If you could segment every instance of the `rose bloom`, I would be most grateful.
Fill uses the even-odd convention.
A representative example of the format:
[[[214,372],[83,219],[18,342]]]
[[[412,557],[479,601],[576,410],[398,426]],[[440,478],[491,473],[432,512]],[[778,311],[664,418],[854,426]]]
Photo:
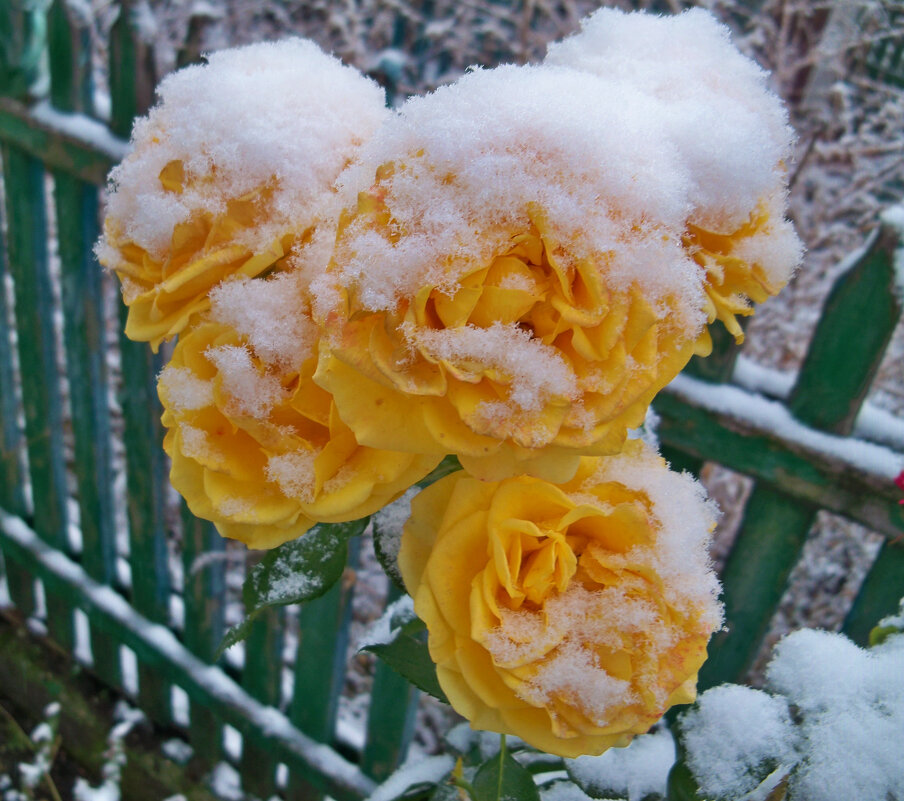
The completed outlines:
[[[768,85],[768,74],[732,44],[729,29],[704,9],[692,9],[678,15],[666,16],[601,9],[582,20],[580,32],[550,46],[545,63],[565,66],[630,84],[662,105],[664,127],[658,134],[680,152],[691,177],[684,241],[689,254],[705,271],[706,311],[709,324],[719,319],[739,343],[744,334],[735,317],[753,314],[753,303],[761,303],[785,286],[802,257],[802,245],[786,218],[787,168],[794,138],[783,103]],[[703,355],[711,350],[710,333],[704,328],[698,348]]]
[[[790,223],[784,219],[781,202],[760,203],[745,221],[734,230],[722,234],[717,230],[708,230],[689,221],[684,241],[690,255],[705,271],[706,311],[709,324],[719,319],[738,344],[744,341],[744,332],[736,317],[754,314],[754,303],[760,303],[777,294],[785,285],[801,257],[801,244]],[[709,327],[703,329],[698,345],[698,353],[708,355],[713,347]]]
[[[172,461],[171,482],[196,516],[213,521],[221,534],[256,548],[271,548],[300,535],[316,523],[353,521],[379,510],[428,473],[440,458],[361,447],[337,414],[330,395],[311,380],[316,364],[316,329],[304,315],[302,300],[293,293],[292,274],[276,279],[227,283],[213,294],[214,315],[183,333],[159,381],[159,393],[164,407],[165,449]],[[249,319],[248,307],[257,311],[257,318]]]
[[[688,255],[682,240],[686,210],[683,171],[671,153],[643,134],[659,107],[636,93],[571,70],[524,67],[471,73],[454,85],[412,101],[365,146],[357,178],[365,182],[356,205],[344,213],[328,273],[315,281],[316,313],[326,333],[315,380],[332,393],[342,416],[361,442],[376,447],[457,454],[468,472],[492,480],[527,472],[557,481],[572,477],[581,456],[618,453],[629,428],[640,426],[651,398],[689,361],[705,319],[702,270]],[[584,104],[591,95],[606,102]]]
[[[566,757],[600,753],[610,747],[627,745],[633,736],[644,732],[673,704],[691,703],[709,637],[722,624],[717,582],[706,553],[715,510],[689,475],[670,472],[662,459],[638,441],[629,441],[622,456],[584,459],[572,481],[558,486],[526,476],[485,483],[460,472],[447,477],[415,496],[402,541],[398,563],[417,612],[429,628],[429,648],[441,686],[455,709],[469,720],[473,728],[517,735],[540,750]]]
[[[255,277],[266,271],[279,270],[286,266],[287,257],[299,237],[290,231],[277,237],[265,247],[242,243],[241,233],[250,233],[270,218],[273,192],[270,187],[263,187],[227,203],[225,213],[219,214],[202,211],[193,214],[190,220],[176,225],[169,246],[162,257],[156,257],[124,236],[122,226],[113,218],[108,217],[105,224],[105,240],[108,246],[116,249],[115,271],[122,284],[122,297],[129,309],[125,330],[130,339],[150,342],[155,351],[164,340],[171,339],[185,329],[193,318],[209,308],[209,291],[227,276]],[[181,160],[168,163],[160,175],[160,183],[165,191],[178,195],[184,190],[184,172]]]
[[[227,276],[253,277],[285,269],[296,257],[309,262],[331,245],[342,200],[335,186],[338,176],[355,158],[358,149],[387,116],[382,89],[308,42],[290,39],[276,44],[261,44],[211,54],[206,65],[188,67],[166,78],[158,89],[159,104],[134,126],[131,153],[110,174],[107,214],[97,252],[101,263],[116,272],[122,283],[123,298],[129,309],[125,333],[132,339],[150,342],[155,349],[181,331],[209,307],[209,291]]]

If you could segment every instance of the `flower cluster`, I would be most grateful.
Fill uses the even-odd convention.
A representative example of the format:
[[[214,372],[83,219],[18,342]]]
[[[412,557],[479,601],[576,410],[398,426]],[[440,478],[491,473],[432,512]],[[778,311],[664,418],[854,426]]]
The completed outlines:
[[[717,584],[705,554],[714,516],[699,487],[627,434],[643,423],[652,399],[692,358],[711,349],[708,326],[718,319],[739,341],[744,334],[736,319],[786,284],[800,257],[800,245],[784,214],[790,128],[761,71],[732,47],[724,29],[702,11],[668,19],[603,11],[589,18],[579,34],[552,47],[544,64],[472,71],[453,84],[389,112],[376,85],[303,41],[225,51],[164,81],[159,104],[134,130],[133,152],[111,176],[111,199],[98,256],[120,277],[129,311],[126,333],[156,346],[179,337],[159,382],[172,482],[195,513],[251,547],[274,547],[320,523],[363,518],[393,501],[452,453],[465,469],[434,484],[416,499],[398,559],[401,573],[427,629],[440,683],[454,706],[480,728],[516,733],[540,749],[569,756],[602,751],[646,730],[671,704],[691,701],[709,636],[721,623]]]

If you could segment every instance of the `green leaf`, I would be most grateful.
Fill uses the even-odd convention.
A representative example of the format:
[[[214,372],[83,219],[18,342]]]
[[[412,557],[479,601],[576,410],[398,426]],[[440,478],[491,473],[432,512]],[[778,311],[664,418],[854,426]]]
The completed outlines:
[[[882,644],[890,637],[904,633],[904,597],[899,601],[899,608],[897,614],[884,617],[873,627],[869,633],[868,643],[871,648]]]
[[[426,626],[414,613],[410,598],[406,596],[387,609],[383,616],[388,618],[389,634],[380,641],[366,644],[359,649],[373,653],[419,689],[446,703],[448,700],[438,682],[435,665],[430,657],[427,643]]]
[[[410,502],[419,490],[452,473],[462,469],[457,456],[449,455],[444,458],[431,473],[411,487],[407,492],[375,514],[372,519],[373,525],[373,540],[375,553],[384,571],[396,587],[403,592],[407,591],[398,566],[398,555],[403,527],[410,513]]]
[[[667,801],[701,801],[702,797],[699,793],[699,789],[691,771],[683,760],[677,760],[669,774],[667,788]]]
[[[877,626],[872,629],[869,634],[869,646],[874,647],[883,644],[890,636],[894,635],[901,634],[901,629],[897,626],[892,625],[888,626]]]
[[[227,648],[248,637],[254,619],[264,610],[273,607],[301,603],[320,597],[330,589],[342,575],[347,561],[347,543],[351,537],[361,534],[367,526],[368,517],[345,523],[320,524],[303,535],[272,550],[252,569],[243,586],[243,597],[247,617],[239,624],[227,632],[217,651],[218,659]]]
[[[512,758],[506,749],[504,741],[499,753],[488,760],[479,768],[472,783],[475,793],[475,801],[540,801],[540,796],[531,773]]]
[[[391,504],[385,507],[373,516],[373,541],[375,554],[382,568],[394,585],[403,592],[407,592],[398,564],[398,553],[401,540],[402,528],[410,512],[410,500],[418,490],[413,488]]]

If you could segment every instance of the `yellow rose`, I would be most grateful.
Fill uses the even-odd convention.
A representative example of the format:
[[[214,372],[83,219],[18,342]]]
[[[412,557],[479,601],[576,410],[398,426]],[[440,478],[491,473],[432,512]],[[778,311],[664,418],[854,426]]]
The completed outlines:
[[[268,220],[272,213],[273,186],[264,186],[243,196],[226,202],[224,213],[196,212],[186,221],[175,225],[169,246],[159,257],[128,239],[121,221],[109,216],[105,219],[104,231],[106,250],[101,254],[105,265],[113,267],[122,284],[122,297],[129,309],[125,330],[130,339],[150,342],[155,351],[163,341],[171,339],[185,329],[193,318],[209,308],[209,293],[220,281],[233,276],[255,277],[266,271],[282,269],[295,242],[305,237],[290,232],[276,238],[265,248],[256,249],[243,242],[243,234],[248,234]],[[160,184],[165,192],[178,195],[184,191],[185,177],[181,161],[172,161],[159,175]]]
[[[154,348],[176,336],[209,307],[209,290],[225,279],[236,276],[250,278],[288,267],[322,270],[328,261],[340,210],[346,203],[336,184],[340,174],[356,161],[358,150],[388,116],[383,89],[354,69],[323,53],[316,45],[298,38],[219,51],[206,56],[207,64],[189,66],[166,77],[157,88],[159,103],[135,123],[131,138],[132,152],[110,173],[104,234],[96,249],[100,262],[119,276],[129,312],[125,332],[130,338],[150,342]]]
[[[580,32],[550,46],[545,63],[569,67],[634,86],[638,92],[656,100],[659,106],[657,137],[674,147],[691,179],[687,191],[688,214],[683,238],[689,254],[705,272],[705,310],[710,324],[719,319],[740,344],[744,334],[735,317],[753,314],[752,303],[761,303],[786,285],[802,256],[802,246],[786,217],[788,173],[785,167],[791,157],[794,137],[783,102],[769,86],[768,74],[732,44],[731,31],[707,11],[697,8],[672,17],[602,8],[580,21]],[[713,343],[708,329],[702,329],[697,352],[708,356]]]
[[[499,254],[462,270],[454,284],[425,284],[411,297],[402,297],[391,310],[369,310],[353,288],[337,290],[340,298],[325,320],[320,364],[315,379],[332,393],[342,415],[361,441],[373,446],[439,454],[454,452],[471,473],[490,480],[527,472],[553,480],[568,480],[583,454],[615,454],[623,447],[627,429],[639,426],[654,395],[678,373],[693,354],[698,330],[681,321],[673,298],[654,304],[636,283],[625,287],[609,280],[609,253],[576,259],[562,249],[541,209],[531,206],[523,229],[513,228]],[[390,211],[378,186],[360,197],[356,215],[347,216],[339,228],[339,249],[346,231],[368,226],[382,236],[391,236]]]
[[[761,203],[744,224],[726,234],[688,222],[684,243],[693,260],[705,270],[706,312],[709,324],[719,319],[738,344],[744,341],[744,333],[735,316],[753,316],[753,303],[761,303],[778,293],[787,283],[801,256],[801,244],[789,222],[784,218],[779,203]],[[713,347],[709,328],[704,328],[698,342],[698,353],[708,355]]]
[[[361,447],[348,427],[340,420],[330,395],[311,381],[317,355],[307,357],[298,368],[264,360],[233,326],[208,320],[182,334],[169,364],[160,374],[159,393],[164,406],[165,448],[172,461],[171,482],[197,516],[213,521],[223,536],[237,539],[254,548],[271,548],[298,536],[318,522],[345,522],[371,514],[389,503],[436,466],[440,458]]]
[[[618,453],[629,429],[639,425],[653,396],[677,374],[693,354],[705,319],[703,273],[683,245],[690,178],[675,149],[659,139],[661,104],[631,89],[578,71],[549,67],[505,67],[472,73],[426,97],[413,99],[362,150],[361,165],[348,185],[362,190],[340,219],[334,254],[325,275],[315,280],[316,313],[326,331],[316,380],[333,394],[341,415],[362,443],[375,447],[457,454],[468,472],[491,481],[525,472],[559,482],[570,479],[582,456]]]
[[[673,704],[691,702],[709,636],[722,624],[717,583],[706,551],[714,513],[691,478],[668,471],[664,461],[638,442],[629,441],[623,454],[612,458],[584,458],[574,480],[559,486],[525,476],[490,484],[457,472],[416,495],[402,541],[398,563],[417,612],[428,626],[430,655],[436,664],[439,681],[454,708],[479,729],[514,734],[541,750],[567,757],[599,753],[644,732]]]

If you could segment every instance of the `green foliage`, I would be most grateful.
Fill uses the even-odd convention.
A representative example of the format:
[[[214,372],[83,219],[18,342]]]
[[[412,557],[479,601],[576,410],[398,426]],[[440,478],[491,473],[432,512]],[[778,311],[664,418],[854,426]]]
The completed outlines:
[[[505,746],[505,738],[503,734],[499,754],[489,759],[480,766],[473,780],[473,801],[540,801],[539,793],[531,773],[513,758]]]
[[[904,597],[899,601],[899,610],[897,614],[883,618],[870,632],[868,641],[869,647],[874,647],[882,644],[891,636],[904,633]]]
[[[668,776],[667,795],[668,801],[701,801],[702,797],[699,793],[698,785],[686,763],[680,758],[673,766]]]
[[[384,642],[366,644],[360,650],[372,652],[419,689],[446,703],[448,700],[438,682],[435,665],[431,659],[427,645],[426,626],[414,613],[411,605],[397,604],[387,610],[390,637]]]
[[[270,551],[251,571],[243,584],[243,597],[247,618],[227,632],[217,651],[217,657],[234,644],[248,637],[253,620],[266,609],[310,601],[323,595],[341,578],[347,561],[349,539],[362,533],[367,526],[368,517],[353,522],[318,525],[302,536]]]

